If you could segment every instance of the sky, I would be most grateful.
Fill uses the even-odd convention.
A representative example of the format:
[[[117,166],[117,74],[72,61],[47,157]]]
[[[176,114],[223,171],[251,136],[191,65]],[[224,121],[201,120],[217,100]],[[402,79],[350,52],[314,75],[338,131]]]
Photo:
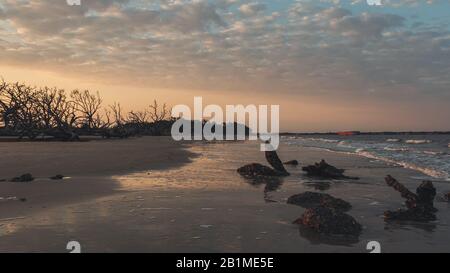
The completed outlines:
[[[281,131],[318,132],[349,130],[376,131],[417,131],[450,130],[450,0],[381,0],[382,6],[369,6],[366,0],[172,0],[81,0],[81,6],[68,6],[65,0],[0,0],[0,76],[7,81],[18,81],[40,86],[56,86],[68,89],[88,89],[101,92],[106,104],[118,101],[128,110],[147,107],[155,99],[172,105],[181,104],[193,105],[193,96],[203,96],[205,104],[279,104],[281,109]]]

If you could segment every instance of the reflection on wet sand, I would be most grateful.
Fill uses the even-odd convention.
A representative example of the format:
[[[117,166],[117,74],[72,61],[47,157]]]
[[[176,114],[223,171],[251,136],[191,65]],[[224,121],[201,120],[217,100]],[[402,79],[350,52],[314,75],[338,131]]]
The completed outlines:
[[[315,190],[324,191],[329,190],[331,186],[331,182],[317,182],[313,181],[315,182],[306,182],[304,183],[306,186],[314,188]]]
[[[336,246],[341,246],[350,247],[353,245],[357,244],[359,241],[359,237],[351,236],[333,235],[325,234],[321,234],[314,231],[310,229],[299,226],[299,232],[300,236],[308,240],[311,244],[316,245],[324,244]]]
[[[386,222],[385,225],[385,230],[389,231],[390,230],[404,230],[419,229],[430,233],[434,232],[437,228],[437,224],[433,222],[427,222],[429,223],[424,222],[404,221],[400,222]]]
[[[274,192],[280,189],[283,183],[283,178],[273,177],[256,177],[254,178],[245,178],[245,182],[246,182],[253,186],[258,188],[262,185],[264,185],[263,196],[264,201],[269,203],[272,202],[280,202],[273,199],[269,193]]]

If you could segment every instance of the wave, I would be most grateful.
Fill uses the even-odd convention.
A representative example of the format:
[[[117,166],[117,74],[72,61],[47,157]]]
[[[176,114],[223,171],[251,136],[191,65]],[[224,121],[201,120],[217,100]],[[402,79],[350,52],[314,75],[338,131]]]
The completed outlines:
[[[306,140],[315,141],[330,143],[337,143],[340,141],[338,140],[333,139],[317,138],[306,138]]]
[[[409,169],[415,170],[423,173],[431,177],[442,179],[449,179],[449,174],[443,171],[436,170],[432,168],[427,167],[423,167],[415,165],[415,164],[403,161],[398,161],[384,157],[375,155],[367,151],[363,150],[358,152],[357,153],[357,154],[369,158],[382,161],[390,164],[400,166]]]
[[[405,143],[410,144],[425,144],[432,143],[432,141],[430,140],[406,140]]]
[[[384,147],[383,149],[387,151],[402,152],[406,152],[410,150],[411,149],[400,147]]]
[[[446,154],[445,152],[433,151],[423,151],[424,154],[433,155],[446,155]]]
[[[374,142],[372,139],[364,141],[327,139],[323,138],[302,138],[297,141],[292,140],[287,142],[291,145],[297,145],[324,151],[353,155],[359,155],[367,158],[384,162],[392,166],[397,166],[418,171],[428,176],[438,179],[442,179],[450,181],[450,165],[448,160],[449,152],[445,150],[439,145],[442,148],[431,146],[411,146],[404,143],[415,144],[430,143],[433,141],[426,139],[417,139],[403,140],[399,143],[395,143],[389,144],[385,142],[389,139],[380,139],[380,142]],[[314,139],[317,142],[309,142]],[[450,149],[450,142],[448,144]]]
[[[352,149],[356,147],[353,146],[349,143],[345,141],[341,141],[339,142],[338,142],[337,146],[339,147]]]
[[[359,155],[371,159],[381,161],[393,166],[397,166],[418,171],[428,176],[439,179],[444,179],[450,181],[450,177],[449,173],[442,171],[436,170],[430,167],[422,167],[412,163],[399,160],[395,160],[385,157],[376,155],[370,152],[363,148],[356,149],[355,152],[350,152],[335,150],[328,148],[319,147],[311,146],[304,146],[306,147],[322,151],[351,155]]]
[[[399,142],[402,140],[400,139],[394,138],[396,139],[387,139],[386,142]]]

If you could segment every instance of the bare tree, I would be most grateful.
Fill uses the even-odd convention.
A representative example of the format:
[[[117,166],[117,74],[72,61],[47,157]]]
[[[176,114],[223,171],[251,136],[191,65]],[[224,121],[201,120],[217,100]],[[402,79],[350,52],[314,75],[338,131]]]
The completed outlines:
[[[38,134],[38,130],[40,126],[41,122],[40,117],[38,110],[37,103],[38,102],[37,93],[36,89],[32,87],[17,83],[11,85],[6,89],[10,105],[13,105],[14,112],[8,117],[8,124],[14,128],[18,132],[20,137],[28,136],[30,139],[34,139]]]
[[[12,98],[10,91],[10,85],[7,83],[2,79],[1,83],[0,84],[0,121],[3,122],[4,127],[7,128],[10,126],[10,120],[17,107],[16,108],[15,102]]]
[[[141,125],[148,122],[148,112],[144,110],[145,111],[130,111],[128,115],[128,122],[130,123],[137,124],[141,124]]]
[[[149,106],[150,108],[149,114],[150,118],[154,123],[159,122],[165,120],[169,117],[169,111],[168,111],[166,103],[163,104],[162,107],[159,107],[158,103],[155,99],[153,104]]]
[[[75,90],[69,93],[62,89],[44,87],[38,88],[18,83],[11,84],[1,80],[0,85],[0,124],[9,129],[7,133],[16,135],[21,138],[25,136],[33,139],[40,135],[52,136],[58,139],[70,140],[78,139],[77,133],[98,133],[108,137],[114,136],[125,137],[138,134],[144,134],[153,135],[166,134],[168,126],[170,126],[169,113],[166,103],[160,106],[156,100],[149,108],[142,111],[131,111],[125,115],[120,104],[115,102],[106,109],[102,109],[102,100],[98,92],[92,94],[89,90],[81,91]]]
[[[110,108],[114,119],[113,124],[120,127],[124,122],[125,124],[125,120],[122,113],[123,110],[122,109],[120,103],[115,102],[114,104],[109,106],[109,108]]]
[[[109,109],[105,109],[104,112],[103,116],[99,113],[97,113],[93,120],[93,128],[99,129],[102,130],[109,129],[113,123],[111,121],[111,112]]]
[[[64,90],[59,90],[55,88],[51,89],[46,87],[39,90],[38,104],[40,109],[40,113],[43,126],[46,130],[47,134],[53,135],[65,139],[75,139],[79,137],[74,132],[76,125],[77,117],[74,102],[68,99]]]
[[[98,92],[95,94],[91,94],[89,90],[86,90],[82,92],[75,90],[71,94],[71,98],[73,99],[75,106],[76,111],[80,112],[82,122],[84,126],[87,126],[87,128],[91,129],[95,128],[95,119],[100,109],[102,104],[102,100]]]

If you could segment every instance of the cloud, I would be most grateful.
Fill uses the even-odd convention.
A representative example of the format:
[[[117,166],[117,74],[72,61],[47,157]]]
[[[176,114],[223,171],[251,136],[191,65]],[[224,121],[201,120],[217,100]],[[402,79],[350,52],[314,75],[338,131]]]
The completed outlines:
[[[233,0],[208,1],[170,0],[159,1],[117,0],[101,0],[83,1],[83,5],[78,7],[67,6],[63,0],[33,1],[21,1],[3,0],[0,15],[0,57],[4,64],[38,68],[96,78],[112,82],[116,81],[161,87],[233,90],[258,90],[262,92],[311,93],[332,96],[377,96],[415,94],[446,97],[450,83],[450,33],[447,26],[423,21],[413,27],[408,17],[378,9],[374,12],[362,11],[344,5],[313,1],[293,1],[286,5],[279,4],[276,9],[267,2],[253,2]],[[412,1],[406,1],[404,5],[412,5]]]
[[[262,3],[252,2],[254,3],[249,3],[241,5],[239,8],[239,10],[243,15],[248,16],[253,16],[265,10],[266,9],[266,5]]]

